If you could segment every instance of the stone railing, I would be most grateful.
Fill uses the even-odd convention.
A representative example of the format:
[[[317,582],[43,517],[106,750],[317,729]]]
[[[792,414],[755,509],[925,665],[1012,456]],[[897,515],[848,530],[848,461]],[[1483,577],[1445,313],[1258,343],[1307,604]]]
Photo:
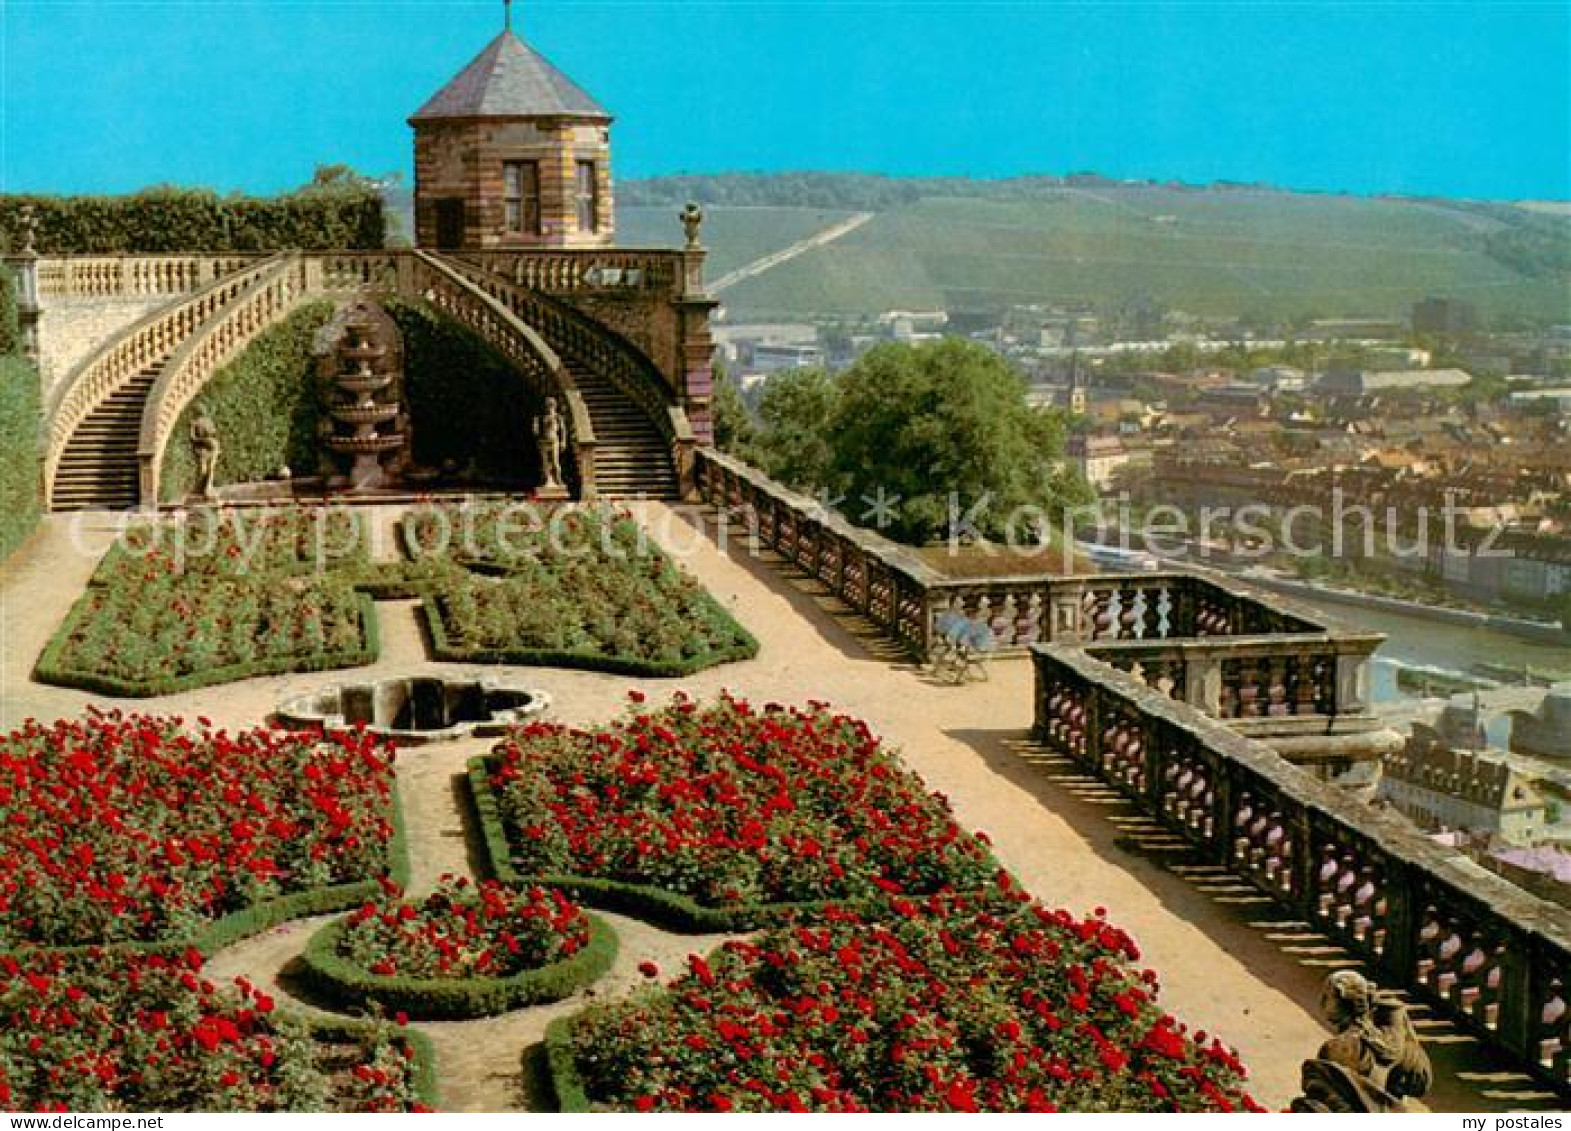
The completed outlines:
[[[578,477],[580,497],[586,500],[596,498],[594,457],[597,443],[588,408],[569,371],[532,319],[527,323],[521,315],[443,257],[415,251],[408,283],[413,292],[434,308],[473,330],[514,363],[542,396],[559,395],[565,400],[569,446]]]
[[[1241,733],[1279,733],[1293,721],[1365,714],[1370,706],[1369,661],[1384,639],[1380,634],[1337,631],[1309,631],[1149,641],[1109,641],[1088,646],[1091,655],[1137,678],[1149,688],[1230,723]]]
[[[709,448],[698,451],[696,476],[701,497],[737,519],[748,533],[829,587],[843,601],[920,657],[931,651],[933,625],[939,615],[952,609],[991,626],[997,651],[1019,653],[1038,643],[1055,641],[1151,644],[1162,641],[1283,635],[1325,638],[1328,630],[1303,611],[1283,611],[1249,593],[1194,574],[1021,575],[1012,577],[954,578],[935,570],[905,547],[856,526],[812,500],[782,486],[748,465]]]
[[[37,262],[38,295],[42,298],[122,298],[129,299],[180,295],[193,292],[258,260],[260,256],[166,255],[127,255],[108,256],[41,257]]]
[[[138,445],[139,493],[144,506],[156,506],[160,499],[161,471],[165,453],[174,429],[188,404],[226,362],[239,354],[262,331],[282,320],[307,293],[306,276],[298,256],[286,256],[268,261],[265,267],[251,275],[247,287],[230,297],[171,353],[167,363],[151,390],[142,414]]]
[[[1421,835],[1393,814],[1377,812],[1347,792],[1317,780],[1252,739],[1114,668],[1077,646],[1050,645],[1035,647],[1035,738],[1117,789],[1198,849],[1206,863],[1225,867],[1434,1007],[1562,1092],[1571,1086],[1571,910],[1536,898]]]
[[[684,409],[669,394],[662,374],[650,359],[611,330],[579,312],[525,285],[515,284],[487,267],[472,263],[466,258],[444,258],[445,263],[540,333],[557,352],[607,380],[625,397],[639,406],[670,445],[684,493],[691,485],[691,477],[682,472],[693,465],[695,439]]]
[[[669,249],[610,249],[561,251],[464,251],[463,258],[518,286],[548,294],[651,292],[677,294],[683,281],[683,252]]]
[[[200,328],[281,261],[280,257],[254,262],[250,267],[212,282],[186,300],[159,309],[142,318],[82,362],[57,384],[46,409],[46,448],[43,473],[45,497],[52,495],[55,477],[66,446],[78,426],[95,407],[149,367],[165,359]]]

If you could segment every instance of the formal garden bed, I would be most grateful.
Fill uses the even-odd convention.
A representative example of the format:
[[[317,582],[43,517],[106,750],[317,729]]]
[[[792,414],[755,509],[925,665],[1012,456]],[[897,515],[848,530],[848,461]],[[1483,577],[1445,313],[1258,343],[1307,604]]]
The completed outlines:
[[[122,951],[46,952],[0,957],[0,1111],[183,1111],[268,1112],[297,1111],[398,1112],[430,1109],[436,1102],[431,1049],[424,1037],[391,1024],[311,1023],[279,1011],[270,997],[245,981],[222,989],[201,976],[204,955],[195,950],[169,955]]]
[[[829,904],[874,904],[893,894],[918,895],[983,887],[998,869],[984,841],[958,827],[944,798],[930,793],[861,722],[822,707],[758,709],[732,696],[703,706],[679,694],[664,709],[636,712],[603,728],[583,730],[545,723],[528,724],[471,766],[471,781],[493,871],[504,883],[539,883],[565,888],[591,903],[642,913],[679,927],[698,930],[742,929],[790,915],[809,915]]]
[[[303,976],[314,989],[337,1002],[353,1007],[375,1006],[416,1019],[461,1019],[487,1016],[566,997],[601,977],[611,967],[617,948],[615,935],[605,921],[584,912],[559,891],[535,887],[513,889],[491,881],[472,886],[467,880],[446,877],[436,891],[417,901],[406,900],[395,886],[384,900],[371,902],[315,934],[303,955]]]
[[[656,547],[630,515],[607,508],[566,507],[542,510],[503,502],[422,508],[407,516],[401,528],[408,556],[416,563],[446,562],[460,565],[426,587],[424,610],[436,658],[447,661],[589,668],[642,676],[679,676],[757,655],[757,641],[693,578]]]
[[[373,603],[354,587],[369,571],[362,528],[356,516],[334,509],[290,508],[275,510],[205,510],[131,527],[105,554],[87,588],[47,646],[34,671],[40,681],[117,696],[144,697],[169,694],[261,675],[352,667],[374,662],[379,648]]]
[[[387,1024],[309,1022],[283,1015],[267,995],[248,983],[220,987],[201,976],[208,954],[286,921],[354,906],[408,877],[390,751],[362,733],[312,737],[262,729],[231,733],[181,719],[93,712],[83,719],[27,724],[0,739],[0,1110],[416,1111],[435,1103],[431,1050],[422,1037]]]
[[[390,752],[366,735],[347,733],[318,738],[261,729],[230,733],[176,720],[115,713],[45,725],[33,722],[0,739],[0,953],[33,947],[61,948],[111,944],[212,950],[286,920],[354,906],[380,891],[379,878],[406,873]]]
[[[1138,969],[1138,952],[1128,936],[1099,916],[1081,920],[1006,890],[989,897],[894,898],[876,918],[845,910],[828,910],[815,925],[781,927],[688,960],[688,969],[669,984],[553,1022],[547,1036],[547,1065],[564,1111],[1208,1111],[1261,1110],[1244,1089],[1245,1071],[1232,1051],[1161,1010],[1155,974]]]

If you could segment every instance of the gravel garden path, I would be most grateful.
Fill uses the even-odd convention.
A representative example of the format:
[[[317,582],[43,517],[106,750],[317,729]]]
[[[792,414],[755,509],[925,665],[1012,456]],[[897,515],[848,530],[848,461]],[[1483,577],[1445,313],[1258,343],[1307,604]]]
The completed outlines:
[[[504,669],[553,696],[555,717],[574,724],[602,723],[625,708],[627,690],[640,686],[656,700],[680,687],[702,698],[730,688],[758,703],[821,700],[867,720],[933,788],[950,796],[962,826],[987,831],[999,858],[1042,900],[1081,912],[1100,905],[1139,941],[1146,961],[1161,973],[1166,1007],[1239,1047],[1261,1102],[1280,1107],[1297,1091],[1299,1065],[1325,1039],[1316,1004],[1327,969],[1349,964],[1334,947],[1227,877],[1190,871],[1177,847],[1103,786],[1039,755],[1025,740],[1031,717],[1032,672],[1023,660],[996,661],[989,680],[961,688],[938,684],[912,665],[893,656],[870,629],[845,616],[812,583],[787,581],[771,564],[720,550],[695,513],[647,503],[636,509],[656,540],[691,572],[762,642],[759,657],[677,680],[647,680],[555,669]],[[29,672],[45,642],[78,596],[113,531],[101,517],[73,542],[74,515],[55,515],[0,572],[0,725],[73,715],[104,698],[30,683]],[[437,1043],[444,1104],[458,1110],[505,1110],[537,1104],[519,1069],[522,1050],[537,1044],[548,1020],[581,1007],[583,997],[616,995],[643,981],[635,967],[647,957],[669,972],[718,938],[673,935],[621,916],[606,916],[620,932],[621,950],[613,973],[576,999],[487,1021],[423,1025]],[[402,751],[398,771],[417,892],[428,890],[443,873],[475,874],[474,837],[460,783],[465,762],[487,744],[469,741]],[[1431,1104],[1438,1110],[1488,1110],[1542,1100],[1517,1076],[1489,1071],[1487,1056],[1467,1038],[1425,1020],[1419,1012],[1420,1030],[1432,1038],[1441,1085]],[[227,727],[251,726],[266,718],[276,702],[343,676],[323,673],[255,679],[180,695],[119,704],[140,711],[206,716]],[[210,964],[214,977],[247,976],[291,996],[287,968],[319,921],[294,923],[222,951]],[[476,670],[428,661],[413,601],[378,604],[384,652],[357,676]],[[376,530],[390,530],[397,508],[374,508]]]

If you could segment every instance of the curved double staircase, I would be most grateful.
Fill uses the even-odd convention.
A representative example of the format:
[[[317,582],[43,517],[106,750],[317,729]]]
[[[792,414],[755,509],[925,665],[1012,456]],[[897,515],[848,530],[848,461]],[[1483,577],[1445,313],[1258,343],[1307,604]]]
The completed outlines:
[[[508,358],[525,382],[542,395],[556,395],[563,401],[582,496],[676,498],[694,441],[685,415],[658,370],[637,348],[570,306],[460,259],[418,252],[281,254],[244,263],[135,322],[70,371],[46,405],[44,487],[51,510],[124,509],[158,502],[163,458],[181,415],[211,378],[260,334],[309,299],[369,292],[421,301],[481,336]]]

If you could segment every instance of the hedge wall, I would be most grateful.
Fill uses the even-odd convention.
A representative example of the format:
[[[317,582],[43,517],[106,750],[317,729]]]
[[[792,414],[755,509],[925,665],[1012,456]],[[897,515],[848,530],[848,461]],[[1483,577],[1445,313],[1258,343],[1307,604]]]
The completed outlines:
[[[216,425],[222,447],[218,468],[219,484],[266,480],[285,464],[297,475],[315,475],[320,455],[316,430],[322,413],[312,346],[317,331],[331,318],[334,307],[330,302],[313,302],[290,314],[286,319],[262,332],[239,356],[219,370],[199,396]],[[166,503],[186,498],[195,480],[195,463],[189,442],[189,425],[198,405],[193,401],[177,423],[162,468],[161,496]]]
[[[42,511],[40,468],[40,388],[37,373],[26,361],[15,357],[0,358],[0,562],[9,556],[32,531]]]
[[[382,248],[384,241],[383,203],[379,192],[368,186],[334,186],[269,198],[235,196],[223,197],[208,189],[157,188],[122,196],[64,196],[17,194],[0,196],[0,240],[9,251],[21,248],[21,208],[31,203],[37,220],[36,249],[43,254],[185,253],[259,252],[286,249],[315,250],[360,250]]]

